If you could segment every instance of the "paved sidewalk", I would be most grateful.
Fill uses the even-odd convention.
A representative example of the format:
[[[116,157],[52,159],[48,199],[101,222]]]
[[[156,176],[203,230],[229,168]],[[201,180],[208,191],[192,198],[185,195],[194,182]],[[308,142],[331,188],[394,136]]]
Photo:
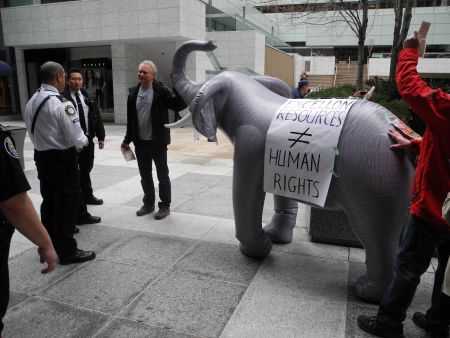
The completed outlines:
[[[294,242],[288,245],[275,245],[271,254],[264,260],[250,259],[240,254],[234,232],[231,191],[232,179],[232,145],[220,134],[218,146],[202,140],[194,143],[192,129],[185,128],[172,131],[172,144],[169,148],[169,164],[173,193],[172,215],[161,221],[154,220],[153,215],[138,217],[134,214],[141,205],[142,193],[136,161],[125,163],[119,149],[125,126],[108,125],[105,150],[96,150],[95,165],[92,174],[95,195],[106,202],[102,206],[88,206],[91,213],[102,217],[101,224],[82,226],[76,237],[80,248],[95,251],[98,259],[79,265],[58,266],[55,272],[41,276],[36,248],[17,231],[13,238],[10,257],[11,297],[9,309],[5,318],[4,338],[29,337],[315,337],[369,337],[356,327],[356,316],[362,313],[374,313],[377,307],[360,302],[354,296],[351,285],[364,271],[364,251],[359,249],[311,243],[306,228],[310,212],[304,207],[300,207]],[[411,319],[413,311],[424,311],[429,305],[435,265],[434,260],[419,288],[405,324],[405,337],[425,337],[424,333],[414,326]],[[41,200],[31,141],[27,137],[25,145],[26,174],[32,188],[30,195],[38,210]],[[273,205],[272,198],[268,195],[262,222],[270,221]],[[7,124],[24,125],[18,121]]]

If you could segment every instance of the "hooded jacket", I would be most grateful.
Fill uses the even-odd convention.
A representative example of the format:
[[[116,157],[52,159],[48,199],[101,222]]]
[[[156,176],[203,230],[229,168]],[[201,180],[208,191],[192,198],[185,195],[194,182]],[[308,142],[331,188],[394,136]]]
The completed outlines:
[[[442,217],[442,205],[450,189],[450,96],[439,89],[432,89],[423,81],[417,71],[418,55],[417,49],[407,48],[402,50],[399,54],[396,75],[397,86],[402,97],[412,109],[425,123],[426,127],[420,147],[418,164],[411,191],[412,192],[410,214],[420,217],[434,227],[450,232],[450,227]]]

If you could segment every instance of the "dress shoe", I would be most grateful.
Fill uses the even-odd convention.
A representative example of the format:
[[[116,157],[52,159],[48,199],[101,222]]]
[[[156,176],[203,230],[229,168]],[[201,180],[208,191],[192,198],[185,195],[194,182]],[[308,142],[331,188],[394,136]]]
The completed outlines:
[[[357,319],[358,326],[364,331],[378,337],[395,338],[404,338],[403,331],[403,326],[401,323],[397,325],[392,324],[388,324],[381,322],[377,316],[370,316],[361,315]]]
[[[100,223],[101,221],[101,217],[97,216],[88,215],[88,216],[81,218],[77,220],[77,225],[82,225],[91,224]]]
[[[74,232],[72,233],[76,234],[80,232],[80,230],[76,225],[74,228]]]
[[[93,194],[85,199],[85,203],[89,205],[101,205],[103,204],[103,200],[95,197]]]
[[[158,220],[164,219],[166,217],[170,214],[170,208],[168,207],[160,207],[158,211],[155,215],[155,219]]]
[[[143,205],[136,213],[137,216],[142,216],[150,213],[154,211],[154,206],[149,206]]]
[[[72,255],[64,257],[59,257],[59,264],[62,265],[80,263],[92,260],[96,257],[96,254],[92,251],[85,251],[77,248],[75,253]]]

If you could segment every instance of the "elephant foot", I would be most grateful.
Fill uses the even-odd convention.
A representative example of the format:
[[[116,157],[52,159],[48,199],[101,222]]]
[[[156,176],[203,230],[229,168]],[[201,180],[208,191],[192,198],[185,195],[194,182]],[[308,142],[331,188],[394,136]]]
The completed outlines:
[[[379,283],[369,279],[366,275],[358,279],[358,280],[354,285],[355,293],[357,298],[365,302],[375,304],[379,304],[383,296],[386,287],[382,287]]]
[[[281,227],[275,224],[271,223],[263,227],[265,232],[273,243],[280,244],[286,244],[292,242],[293,236],[293,228]]]
[[[261,231],[261,235],[258,236],[254,241],[245,243],[241,242],[239,247],[242,254],[249,257],[256,258],[263,258],[267,256],[271,251],[272,247],[272,243],[270,239],[265,232]]]
[[[284,244],[292,242],[293,236],[293,230],[295,226],[296,219],[297,213],[297,204],[295,201],[295,208],[289,209],[287,211],[277,210],[272,218],[271,222],[263,228],[266,233],[269,237],[273,243]]]

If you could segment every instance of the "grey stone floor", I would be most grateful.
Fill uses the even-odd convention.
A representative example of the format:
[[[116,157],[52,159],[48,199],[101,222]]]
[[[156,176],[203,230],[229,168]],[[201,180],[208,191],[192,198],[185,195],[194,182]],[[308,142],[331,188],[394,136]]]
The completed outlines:
[[[232,163],[231,159],[184,155],[169,149],[169,161],[173,190],[172,214],[166,219],[157,222],[151,215],[137,218],[134,213],[141,204],[142,195],[136,161],[125,163],[118,149],[124,133],[124,126],[109,125],[107,129],[106,149],[97,152],[92,178],[96,195],[105,201],[105,205],[89,207],[91,213],[103,217],[99,225],[82,226],[76,237],[80,248],[97,251],[97,259],[80,265],[58,266],[55,272],[44,276],[39,273],[41,267],[33,244],[16,232],[13,239],[10,257],[11,299],[5,321],[4,337],[276,337],[369,337],[356,326],[356,315],[376,313],[377,307],[357,301],[351,285],[365,271],[363,250],[352,248],[312,243],[307,233],[309,210],[301,206],[293,243],[286,245],[275,245],[271,254],[265,260],[254,260],[241,255],[235,238],[231,197]],[[412,337],[426,336],[410,321],[413,311],[425,310],[429,303],[435,265],[434,261],[423,278],[405,323],[405,336]],[[32,187],[30,195],[37,209],[41,201],[35,167],[32,158],[32,145],[27,138],[25,145],[26,173]],[[268,195],[263,217],[265,223],[271,218],[272,201]],[[171,133],[175,140],[185,130]]]

